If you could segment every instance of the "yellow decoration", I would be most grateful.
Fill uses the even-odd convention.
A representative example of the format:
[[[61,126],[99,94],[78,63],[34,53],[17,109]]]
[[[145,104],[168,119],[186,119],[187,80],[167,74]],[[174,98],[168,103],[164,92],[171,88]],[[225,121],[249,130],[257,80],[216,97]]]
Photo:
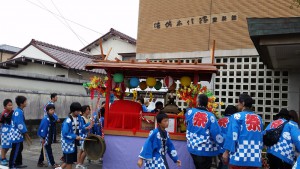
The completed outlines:
[[[149,102],[152,102],[153,98],[153,96],[152,92],[150,92],[149,97]]]
[[[143,81],[139,83],[139,86],[141,90],[145,90],[147,87],[147,85],[145,81]]]
[[[184,77],[181,77],[180,81],[182,86],[186,86],[184,87],[190,86],[191,82],[191,78],[187,76],[182,76]]]
[[[146,80],[146,84],[151,88],[155,86],[156,84],[156,79],[153,77],[148,77]]]
[[[137,91],[135,90],[132,91],[133,95],[133,100],[134,102],[137,98]]]

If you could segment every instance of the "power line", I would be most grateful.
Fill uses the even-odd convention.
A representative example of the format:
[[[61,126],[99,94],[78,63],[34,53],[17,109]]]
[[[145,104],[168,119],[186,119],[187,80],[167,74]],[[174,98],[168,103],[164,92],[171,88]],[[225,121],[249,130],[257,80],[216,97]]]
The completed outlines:
[[[69,20],[67,21],[71,22],[84,28],[96,33],[101,34],[99,35],[104,35],[104,34],[92,29],[81,24],[66,18],[64,19]],[[47,11],[47,12],[51,13],[56,16],[60,17],[62,17],[57,14],[51,11],[46,9],[43,7],[42,7],[39,5],[35,3],[28,0],[25,0],[28,2],[42,9]]]
[[[73,28],[72,30],[72,28],[66,20],[65,18],[57,7],[54,3],[53,0],[51,0],[51,1],[53,5],[56,9],[60,15],[63,19],[66,24],[67,27],[73,32],[83,45],[85,45],[81,40],[81,39],[87,43],[89,43],[83,39],[85,38],[83,38],[77,34],[74,30]]]

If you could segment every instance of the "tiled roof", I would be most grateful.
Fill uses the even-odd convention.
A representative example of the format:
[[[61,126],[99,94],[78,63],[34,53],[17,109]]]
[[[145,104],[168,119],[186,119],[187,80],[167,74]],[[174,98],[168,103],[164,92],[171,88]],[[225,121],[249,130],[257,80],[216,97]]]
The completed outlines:
[[[67,68],[79,70],[91,71],[86,69],[85,70],[85,65],[92,63],[94,58],[93,56],[86,54],[82,52],[75,51],[57,46],[43,42],[39,41],[33,39],[29,44],[16,54],[14,55],[16,56],[24,50],[30,45],[34,46],[55,60],[61,65]],[[103,74],[106,74],[104,70],[102,69],[94,69],[96,70],[92,70],[92,72]]]
[[[105,34],[91,43],[80,50],[80,51],[84,51],[83,52],[88,49],[95,44],[100,42],[98,41],[101,39],[103,39],[103,41],[107,40],[110,36],[116,36],[120,38],[121,39],[128,41],[128,43],[134,44],[135,46],[136,42],[136,39],[133,38],[112,28],[111,27],[110,31]]]
[[[21,48],[16,47],[4,44],[0,45],[0,51],[4,51],[12,53],[16,53],[21,50]]]

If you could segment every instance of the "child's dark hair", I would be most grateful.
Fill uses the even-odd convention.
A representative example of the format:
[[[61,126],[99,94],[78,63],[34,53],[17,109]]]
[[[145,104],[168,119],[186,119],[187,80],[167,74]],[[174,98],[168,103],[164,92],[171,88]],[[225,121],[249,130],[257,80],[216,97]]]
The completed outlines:
[[[56,97],[57,95],[57,93],[51,93],[50,98],[52,99]]]
[[[3,106],[5,107],[9,104],[7,103],[12,103],[12,100],[10,99],[5,99],[3,102]]]
[[[140,101],[142,105],[143,103],[144,105],[144,98],[140,97],[136,99],[138,100],[136,101]]]
[[[229,116],[233,114],[237,113],[237,111],[238,111],[236,107],[232,105],[228,105],[225,110],[224,114],[225,116]]]
[[[240,95],[239,98],[239,103],[244,103],[244,107],[251,108],[253,103],[253,99],[246,93],[244,93]]]
[[[200,94],[198,97],[199,106],[202,106],[207,107],[208,103],[208,97],[204,94]]]
[[[168,119],[168,115],[165,113],[158,113],[156,116],[157,123],[161,123],[163,119]]]
[[[15,103],[16,101],[17,106],[19,106],[24,103],[27,99],[25,96],[17,96],[15,99]]]
[[[161,101],[157,101],[155,104],[156,109],[157,107],[162,106],[163,108],[163,103]]]
[[[82,113],[84,114],[88,108],[90,111],[90,106],[88,105],[83,105],[82,108]]]
[[[53,104],[48,104],[46,107],[46,109],[47,113],[50,109],[54,109],[55,111],[55,105]]]
[[[82,108],[80,103],[78,102],[73,102],[70,106],[70,111],[71,113],[77,111],[82,111]]]

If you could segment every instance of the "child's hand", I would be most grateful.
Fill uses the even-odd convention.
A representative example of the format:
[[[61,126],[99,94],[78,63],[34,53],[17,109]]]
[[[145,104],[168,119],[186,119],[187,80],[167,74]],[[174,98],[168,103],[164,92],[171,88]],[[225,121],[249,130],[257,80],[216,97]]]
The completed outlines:
[[[224,164],[228,164],[229,151],[228,153],[227,149],[223,154],[222,156],[223,162]]]
[[[181,165],[181,161],[179,160],[178,159],[176,163],[178,164],[176,165],[180,167]]]
[[[43,146],[45,143],[45,139],[41,139],[43,140],[41,142]]]
[[[76,140],[81,140],[83,139],[79,136],[76,136]]]
[[[137,163],[138,167],[141,168],[143,164],[143,159],[141,158],[140,157]]]

